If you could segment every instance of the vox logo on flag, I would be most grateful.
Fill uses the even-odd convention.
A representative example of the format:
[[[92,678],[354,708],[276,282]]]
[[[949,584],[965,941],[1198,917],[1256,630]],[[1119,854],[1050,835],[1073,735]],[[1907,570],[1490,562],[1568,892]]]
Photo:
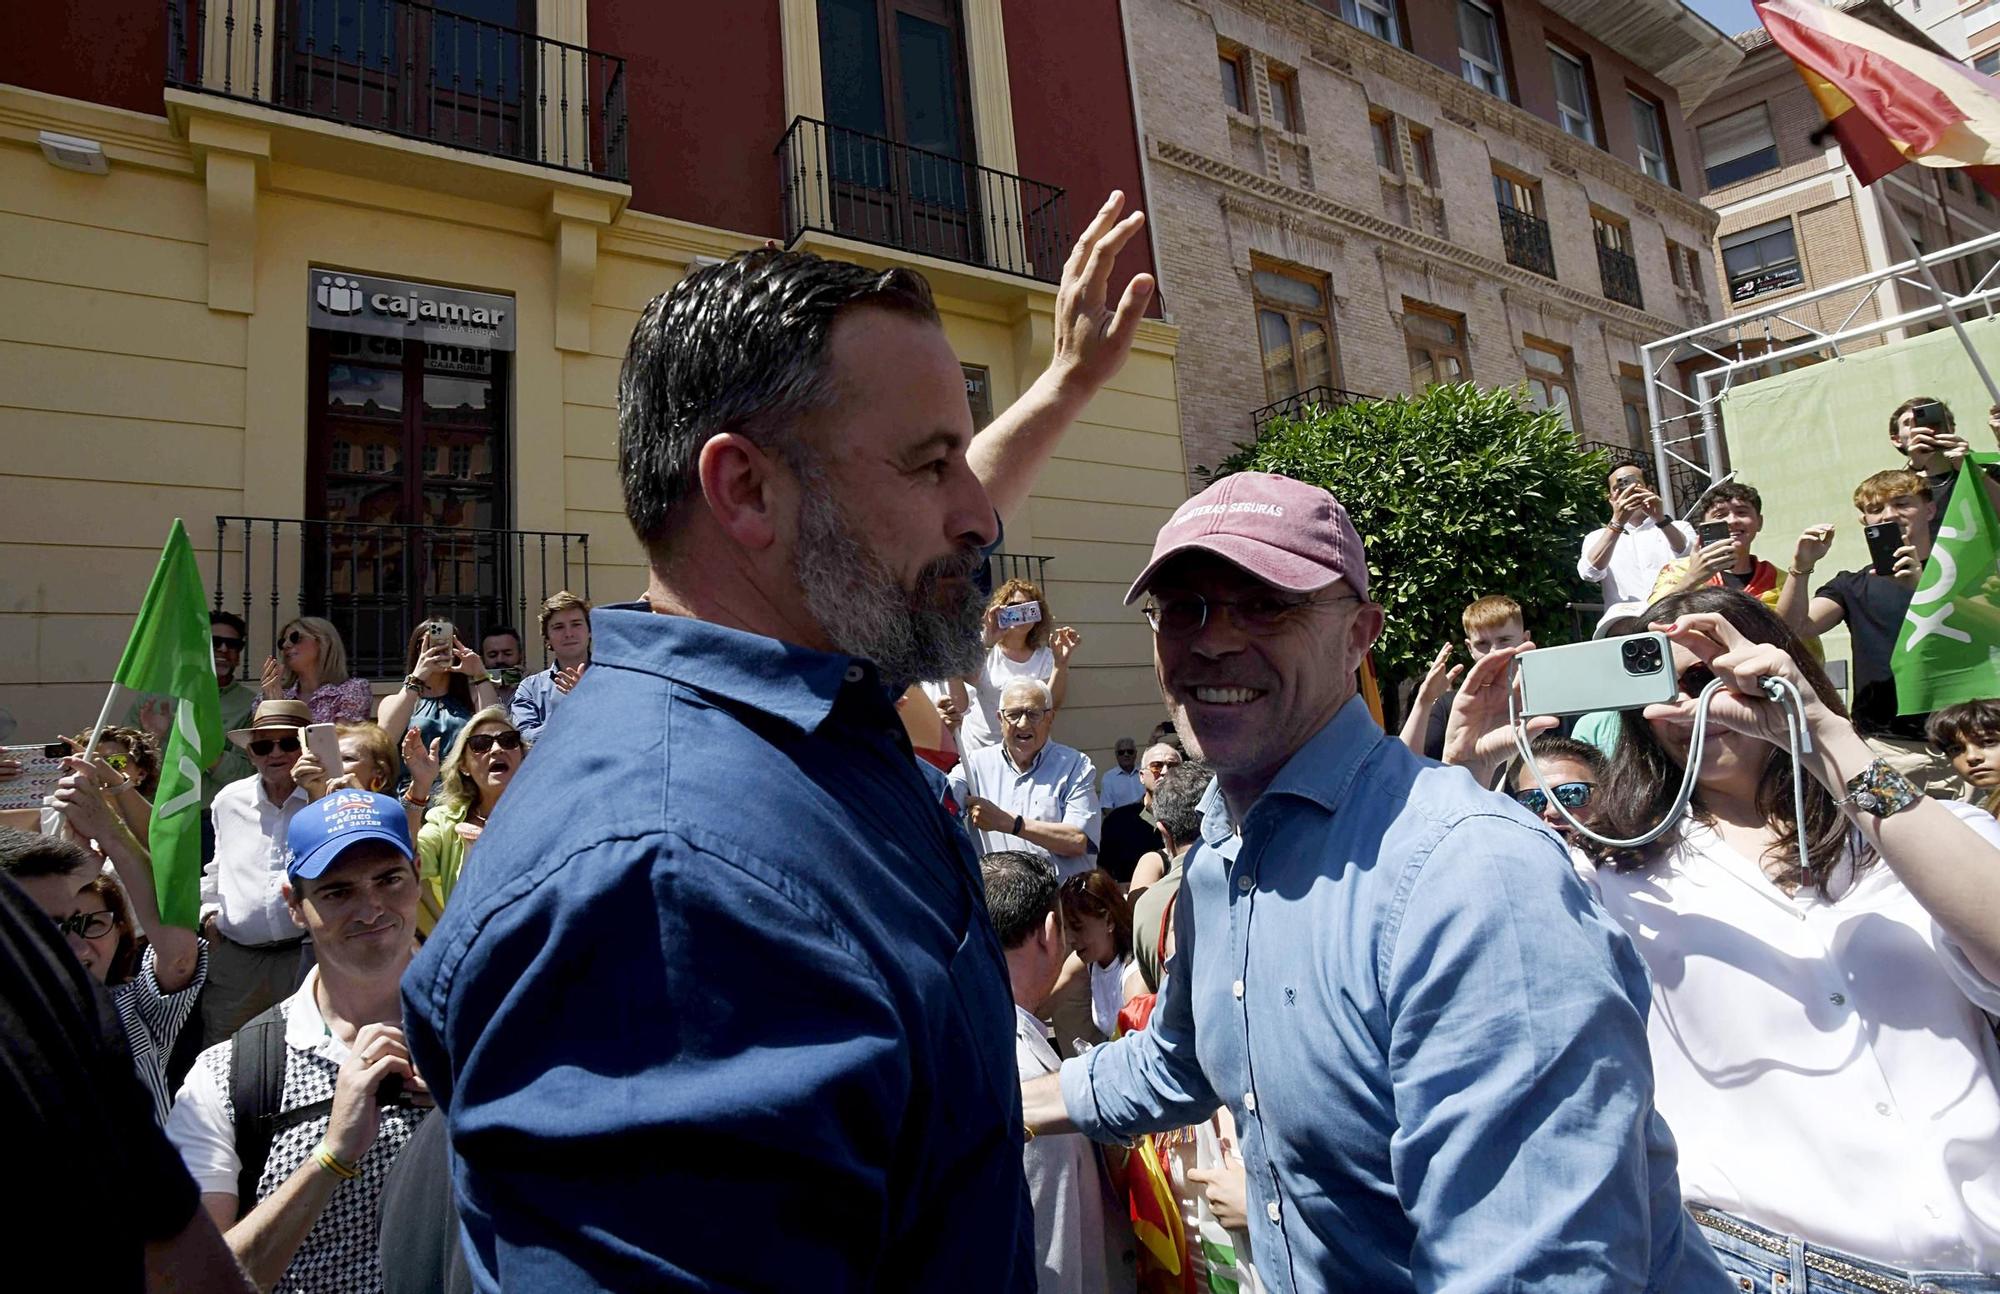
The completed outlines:
[[[1944,520],[1913,595],[1890,663],[1901,714],[1922,714],[1961,701],[2000,696],[2000,523],[1986,488],[1985,465],[2000,463],[2000,454],[1969,455],[1951,492]]]

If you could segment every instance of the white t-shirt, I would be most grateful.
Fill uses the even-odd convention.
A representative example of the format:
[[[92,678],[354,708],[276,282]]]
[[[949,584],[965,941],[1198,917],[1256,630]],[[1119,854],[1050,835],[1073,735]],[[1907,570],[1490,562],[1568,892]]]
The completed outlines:
[[[1110,1279],[1114,1266],[1109,1250],[1113,1242],[1105,1207],[1106,1191],[1092,1142],[1078,1133],[1036,1136],[1023,1147],[1023,1161],[1033,1209],[1038,1294],[1103,1294],[1113,1288]],[[1058,1071],[1060,1062],[1039,1019],[1016,1005],[1016,1054],[1018,1076],[1022,1081]],[[1122,1262],[1114,1268],[1123,1274]]]
[[[959,744],[962,757],[998,742],[1000,730],[998,711],[1001,695],[1008,684],[1020,679],[1030,678],[1048,682],[1054,677],[1055,665],[1052,650],[1046,646],[1037,649],[1023,662],[1012,661],[1001,646],[996,644],[989,651],[976,683],[968,692],[969,712],[963,720],[959,733]]]
[[[1115,1038],[1117,1014],[1127,999],[1126,980],[1132,964],[1128,957],[1114,960],[1107,966],[1094,965],[1089,966],[1093,1023],[1106,1040]]]
[[[1808,892],[1789,897],[1708,827],[1690,821],[1672,854],[1633,871],[1581,868],[1650,966],[1654,989],[1648,1027],[1659,1109],[1676,1136],[1682,1196],[1787,1234],[1906,1269],[2000,1270],[2000,1052],[1985,1012],[2000,1014],[2000,988],[1980,977],[1887,864],[1879,860],[1856,879],[1852,846],[1829,883],[1837,903]],[[2000,844],[2000,823],[1969,805],[1947,805],[1986,840]]]

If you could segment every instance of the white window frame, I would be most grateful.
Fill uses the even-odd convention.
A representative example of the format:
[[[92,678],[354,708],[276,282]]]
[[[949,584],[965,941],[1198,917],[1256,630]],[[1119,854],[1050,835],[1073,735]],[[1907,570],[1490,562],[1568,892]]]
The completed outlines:
[[[1711,190],[1769,173],[1779,168],[1780,162],[1768,101],[1763,101],[1705,124],[1697,129],[1697,145],[1701,151],[1705,179]],[[1744,148],[1718,161],[1711,159],[1711,140],[1727,126],[1751,142],[1756,137],[1745,130],[1743,123],[1761,113],[1762,137],[1764,142],[1753,148]],[[1713,176],[1715,170],[1769,151],[1770,165],[1720,179]]]
[[[1372,36],[1400,46],[1402,42],[1395,0],[1340,0],[1340,13],[1343,21]]]
[[[1504,100],[1511,100],[1511,94],[1504,65],[1504,45],[1501,34],[1498,10],[1482,0],[1458,0],[1459,7],[1455,14],[1455,23],[1460,24],[1458,31],[1462,79]],[[1490,34],[1494,61],[1489,64],[1486,59],[1465,49],[1462,28],[1464,14],[1468,8],[1484,17]]]
[[[1633,116],[1635,142],[1642,172],[1662,184],[1672,185],[1671,173],[1666,152],[1665,123],[1661,106],[1655,101],[1628,90],[1628,100]],[[1646,136],[1648,132],[1639,128],[1641,120],[1650,121],[1654,147],[1649,148]]]
[[[1555,44],[1548,44],[1547,48],[1550,55],[1558,123],[1565,132],[1594,146],[1599,142],[1598,131],[1590,101],[1588,68],[1582,58]],[[1574,106],[1563,103],[1560,65],[1566,63],[1575,70],[1581,102]]]

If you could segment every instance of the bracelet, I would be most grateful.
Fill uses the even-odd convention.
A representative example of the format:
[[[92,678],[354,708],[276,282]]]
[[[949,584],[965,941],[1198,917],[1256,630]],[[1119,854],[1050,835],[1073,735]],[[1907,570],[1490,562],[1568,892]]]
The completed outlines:
[[[1786,573],[1789,578],[1802,579],[1809,577],[1812,573],[1812,568],[1808,568],[1804,570],[1800,570],[1795,567],[1788,566]]]
[[[1023,816],[1017,813],[1013,820],[1011,834],[1019,837],[1022,833],[1024,825],[1024,821]]]
[[[333,1154],[324,1141],[315,1146],[312,1157],[317,1164],[336,1177],[344,1181],[351,1181],[360,1176],[360,1167],[342,1162]]]
[[[472,687],[476,687],[482,684],[493,682],[491,674],[482,673],[478,678],[468,678],[468,686]]]
[[[1907,777],[1896,770],[1884,759],[1877,757],[1845,783],[1847,793],[1834,802],[1839,806],[1849,806],[1879,818],[1892,816],[1920,803],[1926,797]]]
[[[420,799],[412,796],[407,789],[400,798],[407,804],[413,807],[425,808],[430,805],[432,798],[428,795]]]
[[[426,685],[420,676],[413,673],[405,677],[403,681],[403,689],[421,695],[427,690]]]

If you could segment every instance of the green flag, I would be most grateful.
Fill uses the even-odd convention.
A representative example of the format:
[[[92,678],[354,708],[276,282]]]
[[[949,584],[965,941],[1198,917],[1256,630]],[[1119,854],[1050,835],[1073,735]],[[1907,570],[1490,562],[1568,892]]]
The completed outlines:
[[[176,518],[115,676],[115,684],[130,691],[169,697],[175,702],[175,717],[163,751],[149,840],[159,911],[167,924],[196,929],[200,904],[201,770],[209,766],[220,752],[222,740],[218,691],[210,643],[206,604],[194,551],[181,521]]]
[[[1969,454],[1953,488],[1939,533],[1913,596],[1890,663],[1901,714],[1922,714],[1961,701],[2000,697],[2000,529],[1982,468],[2000,462],[2000,454]]]

